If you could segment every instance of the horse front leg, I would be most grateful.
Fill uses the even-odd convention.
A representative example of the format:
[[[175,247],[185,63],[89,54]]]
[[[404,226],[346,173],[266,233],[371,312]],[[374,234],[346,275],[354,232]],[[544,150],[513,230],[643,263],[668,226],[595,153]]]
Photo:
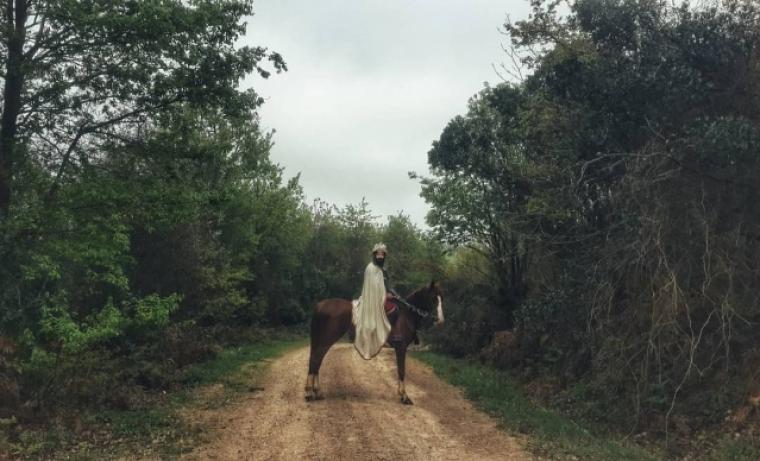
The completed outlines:
[[[310,374],[307,376],[307,380],[305,388],[305,400],[307,401],[320,400],[324,398],[320,390],[319,379],[319,374]]]
[[[316,396],[314,387],[315,377],[316,375],[309,373],[307,377],[305,388],[305,400],[310,401],[315,400]]]
[[[414,404],[405,391],[405,385],[404,381],[405,377],[405,361],[408,344],[405,340],[396,344],[394,348],[396,353],[398,378],[398,393],[401,403],[408,405]]]

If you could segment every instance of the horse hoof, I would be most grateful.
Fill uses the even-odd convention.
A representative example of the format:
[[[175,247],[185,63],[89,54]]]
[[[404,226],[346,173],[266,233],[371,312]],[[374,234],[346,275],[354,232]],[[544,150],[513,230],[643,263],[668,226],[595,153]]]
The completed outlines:
[[[405,405],[413,405],[413,403],[411,399],[407,396],[405,396],[401,398],[401,403]]]

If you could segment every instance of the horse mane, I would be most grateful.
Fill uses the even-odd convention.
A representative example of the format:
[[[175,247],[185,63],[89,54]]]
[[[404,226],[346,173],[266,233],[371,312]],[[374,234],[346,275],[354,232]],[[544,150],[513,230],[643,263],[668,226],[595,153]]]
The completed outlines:
[[[426,285],[415,290],[404,298],[411,304],[420,309],[427,312],[432,311],[434,305],[429,303],[429,301],[425,295],[425,292],[430,288]],[[423,298],[424,304],[419,302],[420,298]]]

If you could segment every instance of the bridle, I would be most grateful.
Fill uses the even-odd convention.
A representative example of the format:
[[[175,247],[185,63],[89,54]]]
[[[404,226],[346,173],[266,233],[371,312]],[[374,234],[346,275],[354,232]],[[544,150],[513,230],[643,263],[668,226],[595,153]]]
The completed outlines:
[[[419,316],[425,318],[432,317],[434,314],[437,315],[437,312],[428,312],[421,309],[413,305],[400,296],[397,297],[399,302],[408,308],[413,312]]]

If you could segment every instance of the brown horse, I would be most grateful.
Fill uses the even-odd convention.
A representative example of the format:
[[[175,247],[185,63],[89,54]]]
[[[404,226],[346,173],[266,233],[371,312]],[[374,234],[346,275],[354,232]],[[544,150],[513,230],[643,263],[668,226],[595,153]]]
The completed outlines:
[[[398,393],[402,403],[413,404],[406,393],[404,384],[405,372],[405,360],[407,348],[416,338],[416,331],[424,324],[426,319],[435,319],[436,324],[444,322],[440,289],[434,281],[428,286],[418,289],[405,298],[406,303],[399,303],[398,314],[392,317],[392,327],[387,341],[395,349],[398,375]],[[321,399],[318,374],[324,357],[332,345],[348,332],[353,333],[352,314],[352,304],[350,300],[333,298],[320,301],[316,305],[311,325],[311,343],[308,376],[305,389],[307,401]]]

